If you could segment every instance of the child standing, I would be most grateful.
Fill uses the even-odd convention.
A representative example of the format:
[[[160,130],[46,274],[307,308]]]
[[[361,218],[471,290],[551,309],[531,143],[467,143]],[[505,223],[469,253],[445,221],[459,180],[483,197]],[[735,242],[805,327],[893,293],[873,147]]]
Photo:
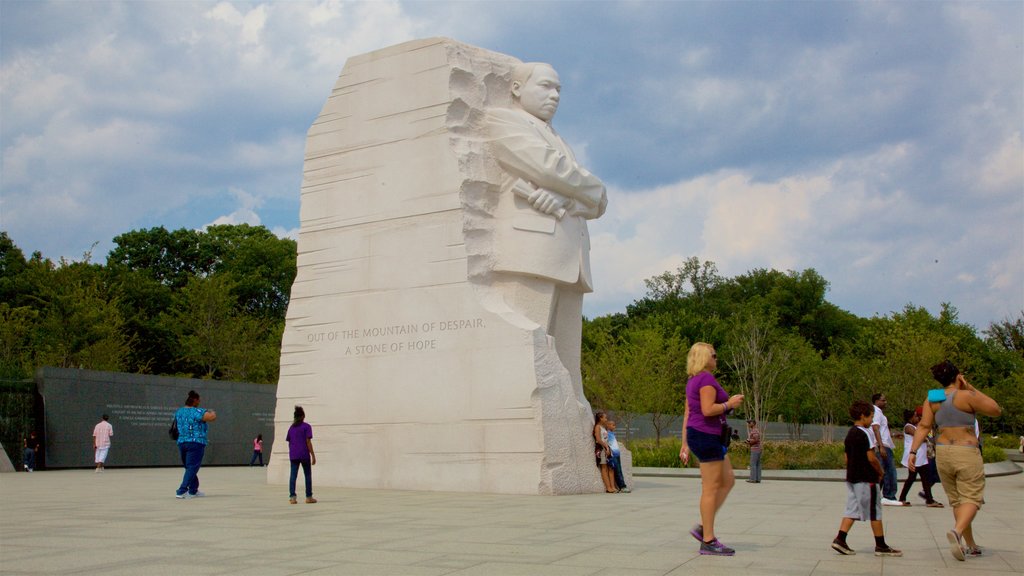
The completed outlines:
[[[609,465],[612,469],[617,492],[627,493],[631,493],[625,482],[621,466],[621,451],[615,435],[616,425],[614,421],[608,420],[607,425],[608,437],[607,441],[610,449]]]
[[[257,459],[258,458],[260,466],[263,467],[264,465],[262,455],[262,451],[263,443],[262,434],[258,434],[256,438],[254,438],[253,443],[253,454],[249,466],[253,466]]]
[[[855,425],[849,430],[845,442],[847,500],[845,509],[838,533],[831,546],[834,550],[844,555],[852,555],[856,552],[848,546],[846,540],[848,533],[856,520],[864,521],[869,520],[875,540],[875,556],[902,556],[902,551],[890,547],[885,541],[881,519],[882,511],[879,483],[885,473],[874,451],[875,443],[870,428],[875,410],[867,401],[854,401],[849,410],[849,414]]]
[[[289,455],[291,466],[289,484],[289,500],[290,504],[296,504],[297,500],[295,488],[299,466],[301,465],[305,479],[305,503],[316,503],[317,501],[312,494],[311,466],[316,464],[316,459],[312,444],[312,430],[310,425],[304,422],[305,415],[304,410],[301,406],[296,406],[294,412],[294,421],[287,433],[286,437],[289,447]]]

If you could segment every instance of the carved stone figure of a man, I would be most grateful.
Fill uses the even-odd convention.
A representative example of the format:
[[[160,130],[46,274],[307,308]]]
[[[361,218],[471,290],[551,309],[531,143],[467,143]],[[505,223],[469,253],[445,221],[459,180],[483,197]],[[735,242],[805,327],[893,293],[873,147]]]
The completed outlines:
[[[492,153],[502,171],[500,192],[494,212],[495,222],[492,284],[499,292],[508,308],[542,327],[553,340],[559,358],[571,375],[578,398],[584,400],[580,374],[580,354],[583,294],[592,291],[587,220],[601,217],[607,205],[606,189],[600,179],[578,164],[570,148],[552,128],[551,123],[559,104],[561,86],[558,74],[550,65],[542,63],[523,63],[514,67],[511,84],[512,106],[507,108],[490,108],[487,118],[488,141]]]

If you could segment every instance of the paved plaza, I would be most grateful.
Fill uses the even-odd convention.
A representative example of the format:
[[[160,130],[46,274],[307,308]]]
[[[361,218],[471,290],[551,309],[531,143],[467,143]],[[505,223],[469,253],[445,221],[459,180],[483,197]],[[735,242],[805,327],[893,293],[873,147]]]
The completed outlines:
[[[987,504],[974,526],[985,556],[958,563],[949,554],[945,534],[952,524],[951,511],[918,506],[883,509],[887,541],[905,552],[902,558],[875,558],[869,525],[857,522],[848,539],[856,556],[840,556],[828,547],[836,532],[845,499],[844,484],[832,481],[767,480],[759,485],[739,481],[719,519],[719,537],[738,551],[736,557],[701,557],[687,530],[698,518],[699,480],[691,477],[637,476],[633,494],[544,497],[351,489],[314,486],[318,504],[288,505],[286,487],[266,485],[264,468],[209,467],[199,473],[206,497],[179,501],[172,496],[181,478],[181,469],[111,469],[99,475],[84,469],[0,474],[0,574],[169,575],[241,574],[266,575],[480,575],[650,576],[715,575],[981,575],[1024,574],[1024,474],[988,478]]]

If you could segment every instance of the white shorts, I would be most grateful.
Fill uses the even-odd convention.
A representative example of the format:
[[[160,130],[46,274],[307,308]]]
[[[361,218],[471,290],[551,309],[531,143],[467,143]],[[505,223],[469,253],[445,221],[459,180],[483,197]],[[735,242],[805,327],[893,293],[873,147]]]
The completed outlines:
[[[105,463],[109,450],[109,446],[105,447],[95,449],[95,463]]]
[[[877,484],[864,482],[852,483],[847,482],[848,495],[843,517],[861,521],[870,521],[881,520],[881,495]]]

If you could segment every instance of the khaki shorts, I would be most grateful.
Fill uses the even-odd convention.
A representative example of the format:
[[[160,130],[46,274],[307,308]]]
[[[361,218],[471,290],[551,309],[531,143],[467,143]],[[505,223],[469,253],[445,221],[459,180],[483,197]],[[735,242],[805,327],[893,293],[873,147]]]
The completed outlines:
[[[958,446],[936,445],[936,463],[943,488],[949,500],[950,505],[954,507],[963,503],[973,503],[980,508],[984,502],[983,496],[985,483],[984,467],[981,453],[977,446]]]

